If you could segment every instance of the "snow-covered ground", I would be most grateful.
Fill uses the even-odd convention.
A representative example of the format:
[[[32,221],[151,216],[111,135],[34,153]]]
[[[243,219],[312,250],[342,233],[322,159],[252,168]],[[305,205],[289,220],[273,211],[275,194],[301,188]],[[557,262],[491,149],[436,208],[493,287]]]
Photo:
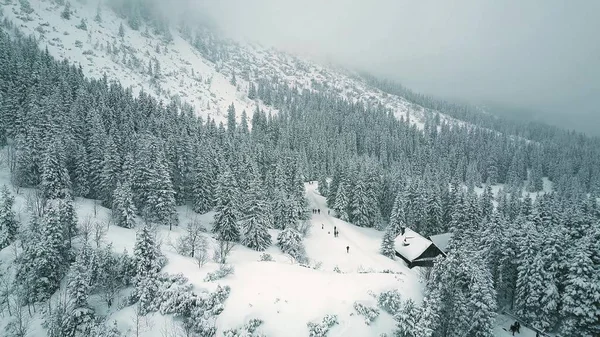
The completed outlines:
[[[394,331],[395,322],[392,317],[383,311],[374,323],[368,326],[352,306],[356,302],[376,307],[375,295],[386,290],[398,289],[405,298],[411,298],[419,303],[422,297],[422,285],[415,270],[409,270],[403,262],[391,260],[379,254],[378,250],[382,233],[372,229],[360,228],[327,215],[324,198],[318,194],[316,183],[306,185],[311,208],[320,208],[322,213],[311,218],[312,229],[304,241],[310,262],[306,265],[296,264],[273,244],[266,252],[272,255],[274,262],[259,261],[261,253],[238,245],[234,248],[227,262],[236,268],[234,274],[213,282],[203,282],[205,276],[218,268],[218,264],[210,261],[200,269],[194,259],[177,254],[172,244],[183,232],[188,221],[199,220],[208,229],[215,213],[197,215],[187,207],[178,207],[181,224],[169,231],[168,227],[159,227],[157,236],[168,262],[163,271],[172,274],[181,273],[189,279],[197,292],[212,291],[219,285],[230,285],[231,293],[225,304],[225,309],[216,322],[219,331],[239,327],[254,317],[265,321],[260,330],[268,336],[308,336],[307,322],[319,322],[327,314],[336,314],[340,323],[330,330],[329,336],[376,336]],[[98,312],[107,314],[109,321],[116,320],[121,331],[132,330],[135,313],[132,307],[121,307],[124,297],[116,301],[111,311],[92,295],[90,302]],[[102,241],[102,245],[111,244],[116,252],[122,252],[125,248],[131,255],[135,241],[135,230],[110,225],[106,236]],[[108,223],[111,215],[109,210],[88,199],[77,198],[75,204],[79,223],[90,220]],[[143,330],[142,336],[153,337],[162,337],[162,331],[172,325],[172,319],[155,313],[145,319],[148,325]],[[11,187],[11,191],[16,198],[15,210],[22,225],[27,223],[27,199],[32,190],[24,189],[17,191]],[[14,250],[9,247],[0,252],[0,267],[4,270],[14,260]],[[39,312],[33,316],[32,337],[44,336]],[[11,186],[7,168],[4,163],[0,169],[0,186],[4,184]],[[333,238],[333,225],[340,231],[339,237]],[[0,317],[0,332],[6,322]],[[274,243],[278,230],[272,230]],[[211,243],[215,244],[210,235],[206,233]],[[351,249],[346,252],[346,245]]]

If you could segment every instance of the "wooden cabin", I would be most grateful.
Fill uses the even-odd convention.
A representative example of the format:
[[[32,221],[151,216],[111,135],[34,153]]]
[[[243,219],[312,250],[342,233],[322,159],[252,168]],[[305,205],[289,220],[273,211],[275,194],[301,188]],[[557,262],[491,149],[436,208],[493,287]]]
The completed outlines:
[[[406,227],[404,234],[397,236],[394,243],[396,255],[397,256],[406,262],[409,268],[418,267],[433,267],[433,261],[438,255],[446,256],[446,251],[449,239],[449,233],[433,236],[429,238],[425,238],[416,232]],[[441,250],[439,246],[431,239],[435,239],[442,248]]]

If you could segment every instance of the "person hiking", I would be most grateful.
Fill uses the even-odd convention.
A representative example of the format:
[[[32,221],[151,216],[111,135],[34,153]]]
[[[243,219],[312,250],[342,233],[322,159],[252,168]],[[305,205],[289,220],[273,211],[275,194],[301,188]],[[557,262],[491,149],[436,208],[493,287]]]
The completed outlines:
[[[330,210],[328,210],[328,215],[330,215]]]
[[[324,224],[322,224],[322,229],[324,229]]]
[[[514,333],[516,332],[516,326],[513,324],[511,324],[509,330],[512,334],[514,337]]]
[[[347,249],[347,253],[349,253],[349,246],[347,246],[346,249]]]
[[[517,320],[515,323],[516,331],[518,333],[520,333],[520,324]]]
[[[320,216],[320,209],[318,209],[318,213]]]

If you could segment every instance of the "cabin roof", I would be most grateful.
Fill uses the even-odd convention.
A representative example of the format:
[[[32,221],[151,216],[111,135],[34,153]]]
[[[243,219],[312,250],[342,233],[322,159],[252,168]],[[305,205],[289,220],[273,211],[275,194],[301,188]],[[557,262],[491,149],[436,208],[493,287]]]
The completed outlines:
[[[407,260],[411,262],[418,258],[420,256],[432,245],[432,241],[429,240],[412,230],[406,227],[404,235],[398,235],[394,241],[394,245],[396,252],[402,256]]]
[[[433,243],[435,245],[445,254],[447,253],[447,249],[449,241],[453,234],[449,233],[444,233],[442,234],[434,235],[429,237],[429,238]]]

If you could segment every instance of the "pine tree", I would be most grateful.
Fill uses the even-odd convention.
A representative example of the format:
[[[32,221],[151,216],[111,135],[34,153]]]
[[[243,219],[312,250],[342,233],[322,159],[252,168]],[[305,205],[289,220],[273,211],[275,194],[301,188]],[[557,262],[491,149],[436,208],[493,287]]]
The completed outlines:
[[[340,183],[336,193],[335,202],[333,206],[334,211],[335,211],[338,218],[344,221],[349,221],[348,211],[349,199],[346,191],[346,187],[344,183]]]
[[[561,300],[561,317],[560,332],[562,336],[592,337],[600,335],[600,324],[597,319],[600,312],[600,301],[596,300],[600,297],[600,268],[598,262],[600,255],[598,248],[600,236],[600,231],[596,230],[596,234],[582,239],[577,245],[571,248],[569,253],[570,261]]]
[[[65,156],[61,141],[54,140],[49,143],[44,155],[42,167],[42,179],[41,188],[43,192],[44,198],[48,199],[65,198],[69,192],[71,185],[70,178],[65,163]]]
[[[235,76],[235,71],[232,72],[232,76],[230,82],[230,83],[235,86],[237,85],[236,74]]]
[[[158,290],[157,279],[160,268],[158,260],[159,256],[159,251],[149,226],[145,225],[138,231],[134,248],[134,262],[136,271],[133,283],[139,303],[140,309],[143,314],[147,313],[151,308]]]
[[[393,228],[389,225],[388,224],[388,228],[387,228],[383,237],[380,249],[380,253],[385,256],[390,258],[394,258],[396,254],[395,247],[395,240],[397,236],[394,232]]]
[[[217,234],[217,238],[222,241],[237,242],[240,240],[240,231],[237,222],[239,218],[238,206],[238,193],[234,178],[229,169],[225,169],[218,177],[217,200],[217,210],[213,227],[213,232]]]
[[[112,198],[115,190],[120,172],[120,167],[121,167],[119,155],[115,144],[112,137],[109,136],[105,145],[102,166],[102,170],[100,176],[100,185],[101,197],[105,205],[111,205],[113,200]]]
[[[253,82],[250,82],[249,87],[248,93],[248,97],[251,101],[252,100],[256,99],[257,95],[256,90],[256,88]]]
[[[143,210],[144,216],[149,220],[155,223],[168,225],[170,229],[172,225],[178,225],[178,218],[176,210],[175,194],[167,165],[167,161],[161,147],[155,153],[154,163],[151,163],[149,180],[146,182],[147,190],[147,198]]]
[[[368,208],[368,197],[365,184],[363,180],[359,178],[354,188],[353,198],[351,205],[351,221],[356,225],[362,227],[370,227],[370,220],[369,215],[370,211]]]
[[[280,232],[277,238],[277,243],[282,252],[289,254],[293,257],[298,261],[302,263],[305,258],[305,253],[304,246],[302,242],[302,238],[299,232],[295,228],[291,227],[287,227],[282,231]]]
[[[327,181],[327,179],[325,175],[322,175],[318,182],[318,190],[319,192],[322,196],[327,198],[329,194],[329,185]]]
[[[244,208],[244,213],[248,217],[242,221],[242,229],[243,233],[242,244],[248,247],[259,251],[263,251],[271,245],[271,235],[268,230],[269,224],[269,210],[268,205],[263,195],[259,179],[255,178],[250,184],[250,188],[246,204]]]
[[[125,228],[135,228],[135,218],[136,208],[133,200],[133,196],[131,188],[128,182],[126,180],[124,183],[118,182],[113,197],[112,215],[116,225]]]
[[[483,218],[490,218],[494,209],[493,202],[493,195],[491,187],[491,184],[487,183],[483,194],[482,194],[480,203],[481,213]]]
[[[70,4],[71,3],[67,2],[62,12],[61,13],[61,17],[64,19],[69,20],[71,16],[71,13]]]
[[[87,302],[92,286],[92,256],[93,252],[89,246],[85,244],[77,256],[74,263],[71,268],[71,272],[68,279],[68,287],[67,289],[70,296],[74,301],[75,307],[79,308],[82,307],[87,307]]]
[[[16,238],[17,233],[18,229],[18,223],[15,218],[15,212],[13,211],[14,199],[6,185],[4,185],[1,192],[0,199],[0,251],[12,243]]]
[[[118,36],[122,39],[124,38],[124,34],[125,34],[123,25],[122,22],[119,26],[118,32]]]
[[[236,113],[234,104],[233,103],[228,107],[227,114],[227,129],[230,135],[231,134],[235,134],[236,128]]]
[[[409,300],[404,301],[400,312],[395,315],[394,318],[396,321],[396,329],[394,333],[394,337],[416,337],[418,328],[416,322],[418,318],[418,310],[412,300],[408,299]]]
[[[399,192],[396,197],[393,206],[390,218],[389,228],[392,232],[394,238],[403,233],[406,227],[405,220],[404,208],[403,197],[403,193]]]
[[[68,249],[70,249],[72,245],[72,240],[77,233],[78,229],[77,224],[78,224],[77,217],[71,197],[68,194],[66,199],[60,199],[56,200],[59,208],[60,216],[60,221],[63,227],[64,236],[66,240],[68,245]]]

